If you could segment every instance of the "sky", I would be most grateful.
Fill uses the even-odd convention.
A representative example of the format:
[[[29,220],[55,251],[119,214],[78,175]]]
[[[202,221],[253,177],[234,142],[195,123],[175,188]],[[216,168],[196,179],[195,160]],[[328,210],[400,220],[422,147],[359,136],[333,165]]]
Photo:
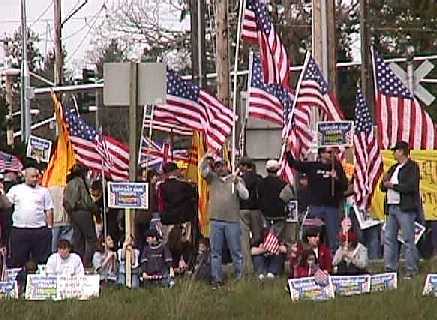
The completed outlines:
[[[71,68],[75,60],[80,60],[85,56],[85,52],[88,46],[91,35],[90,28],[87,22],[91,24],[95,16],[101,9],[104,2],[109,0],[88,0],[87,4],[69,20],[65,23],[62,30],[63,44],[66,48],[68,53],[74,52],[75,59],[67,58],[66,65]],[[43,56],[49,51],[53,49],[53,19],[54,13],[53,0],[26,0],[27,22],[31,29],[39,34],[41,39],[39,47]],[[21,14],[20,13],[20,0],[0,0],[0,35],[1,39],[5,34],[12,34],[20,25]],[[62,19],[66,18],[77,6],[84,2],[84,0],[62,0]],[[104,12],[101,12],[97,17],[104,17]]]

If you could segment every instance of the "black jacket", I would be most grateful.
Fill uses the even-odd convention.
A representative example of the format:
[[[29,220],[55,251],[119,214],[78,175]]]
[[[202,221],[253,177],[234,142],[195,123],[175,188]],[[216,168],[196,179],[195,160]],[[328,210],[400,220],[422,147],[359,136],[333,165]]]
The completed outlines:
[[[400,193],[400,202],[399,206],[402,211],[410,212],[412,211],[417,212],[420,208],[420,194],[419,190],[420,180],[420,170],[418,165],[414,160],[409,159],[403,167],[399,171],[398,177],[399,183],[392,186],[394,190]],[[394,171],[399,164],[397,163],[390,168],[387,173],[387,177],[390,179]],[[385,196],[384,204],[385,214],[388,214],[387,196]],[[383,186],[383,181],[381,181],[380,188],[382,192],[387,192],[387,188]]]
[[[262,179],[262,177],[254,171],[248,171],[242,175],[242,179],[244,180],[245,184],[246,187],[249,192],[249,199],[245,200],[240,199],[240,209],[243,210],[254,210],[258,209],[258,190],[259,184]]]
[[[334,166],[337,176],[335,180],[334,191],[334,196],[332,196],[331,186],[332,182],[332,179],[329,173],[332,169],[332,165],[323,163],[318,161],[316,162],[303,162],[294,159],[290,152],[287,152],[287,158],[288,164],[299,172],[306,173],[308,177],[309,187],[309,191],[311,195],[310,204],[316,206],[320,206],[339,207],[340,202],[344,196],[344,192],[347,188],[348,182],[342,165],[336,160]]]
[[[258,188],[259,200],[259,208],[262,212],[263,215],[267,218],[285,218],[286,214],[285,209],[285,204],[279,197],[282,190],[286,185],[286,183],[276,176],[266,176],[261,180]]]

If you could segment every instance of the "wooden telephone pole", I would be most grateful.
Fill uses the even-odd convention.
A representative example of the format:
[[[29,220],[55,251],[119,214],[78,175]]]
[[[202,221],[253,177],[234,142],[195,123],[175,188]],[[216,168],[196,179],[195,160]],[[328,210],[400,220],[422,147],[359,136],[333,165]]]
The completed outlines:
[[[230,75],[229,52],[229,38],[228,15],[228,0],[215,1],[216,7],[216,15],[215,19],[216,33],[216,61],[217,83],[217,90],[218,88],[217,97],[224,105],[230,106]]]
[[[372,78],[372,73],[371,69],[372,67],[370,47],[369,30],[367,19],[368,11],[368,0],[360,0],[360,23],[361,57],[361,90],[364,96],[369,107],[370,112],[373,116],[374,108],[374,92]]]
[[[201,88],[202,87],[206,86],[206,64],[205,35],[205,1],[201,0],[191,0],[190,4],[191,6],[191,36],[192,70],[192,76],[193,82],[198,84]]]
[[[54,39],[55,53],[54,76],[54,82],[56,86],[63,85],[63,56],[62,52],[61,33],[62,28],[61,13],[61,0],[54,0]]]

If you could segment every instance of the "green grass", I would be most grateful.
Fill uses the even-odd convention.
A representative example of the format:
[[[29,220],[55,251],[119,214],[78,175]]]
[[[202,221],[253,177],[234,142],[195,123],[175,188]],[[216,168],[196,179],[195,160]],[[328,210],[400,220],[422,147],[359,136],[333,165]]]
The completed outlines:
[[[422,275],[413,280],[405,281],[399,280],[399,286],[397,290],[351,297],[339,297],[327,302],[304,302],[292,303],[288,294],[285,290],[285,278],[261,283],[255,280],[245,280],[238,282],[229,281],[224,287],[213,291],[208,285],[179,279],[176,287],[171,289],[103,289],[100,298],[89,301],[64,301],[54,302],[50,301],[38,302],[19,300],[6,300],[0,302],[0,319],[10,320],[17,319],[23,320],[28,319],[82,319],[128,320],[143,319],[199,319],[206,320],[219,319],[223,320],[234,319],[364,319],[378,320],[383,319],[437,319],[437,298],[422,297],[422,290],[426,273],[432,270],[429,264],[424,269]]]

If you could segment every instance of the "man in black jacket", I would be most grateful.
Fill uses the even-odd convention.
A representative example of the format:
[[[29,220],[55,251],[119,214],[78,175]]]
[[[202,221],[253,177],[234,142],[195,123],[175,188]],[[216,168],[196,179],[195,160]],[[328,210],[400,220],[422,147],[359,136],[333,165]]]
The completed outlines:
[[[334,158],[334,168],[332,162],[334,149],[330,148],[319,148],[318,152],[319,156],[319,161],[311,161],[305,162],[296,160],[288,150],[287,155],[287,160],[289,165],[298,171],[306,174],[308,179],[309,191],[311,195],[310,204],[310,217],[322,219],[326,225],[327,236],[330,249],[334,253],[337,248],[338,220],[339,206],[344,197],[344,192],[347,188],[347,179],[342,165]],[[334,191],[332,195],[332,180],[334,180]]]
[[[410,152],[408,142],[400,141],[392,148],[397,163],[390,168],[383,178],[380,187],[382,191],[387,193],[384,201],[385,213],[387,217],[385,230],[384,249],[384,260],[386,270],[396,272],[399,266],[399,251],[398,234],[400,228],[405,244],[406,272],[404,278],[409,279],[415,276],[418,272],[417,262],[418,258],[417,249],[415,243],[415,219],[418,213],[420,206],[420,196],[419,192],[420,176],[420,169],[416,162],[409,158]]]
[[[253,266],[250,251],[250,233],[253,238],[257,239],[261,238],[263,223],[262,217],[258,207],[258,186],[262,178],[259,174],[256,173],[256,167],[253,161],[249,158],[245,158],[240,159],[239,168],[243,180],[249,192],[249,198],[246,200],[240,199],[240,213],[242,234],[241,235],[241,243],[243,256],[244,270],[245,274],[253,272]]]

